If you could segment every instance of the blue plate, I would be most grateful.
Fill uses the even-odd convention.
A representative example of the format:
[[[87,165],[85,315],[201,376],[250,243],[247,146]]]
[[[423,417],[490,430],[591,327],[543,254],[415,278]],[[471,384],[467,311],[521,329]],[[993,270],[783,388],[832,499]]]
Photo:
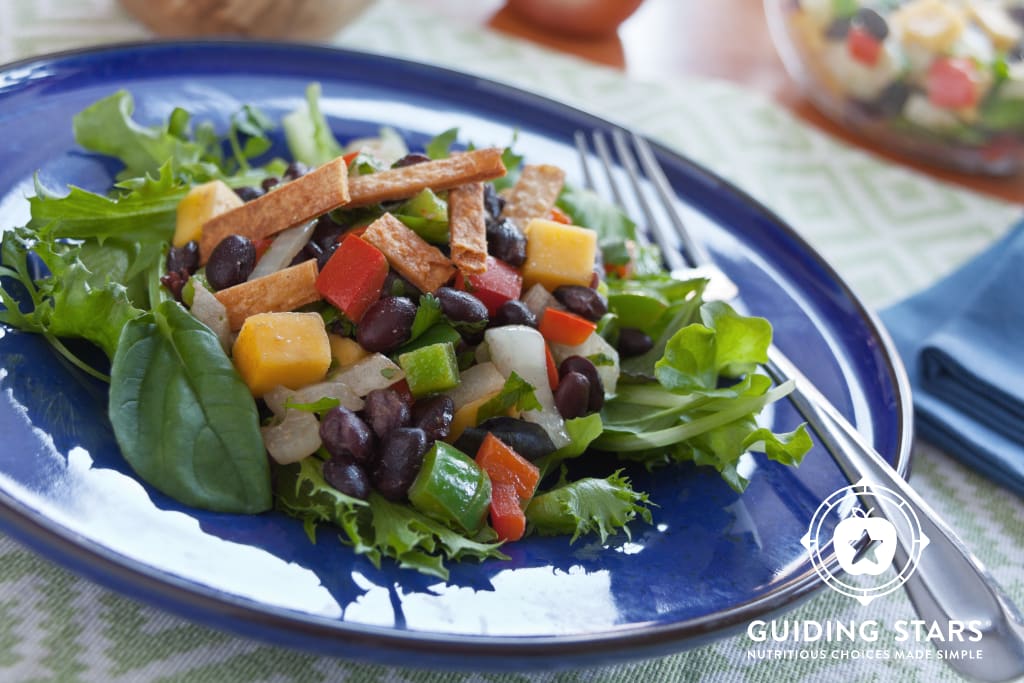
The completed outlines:
[[[603,546],[591,539],[531,538],[507,547],[511,560],[455,565],[447,583],[390,565],[377,569],[321,530],[317,545],[310,544],[299,522],[276,513],[240,517],[188,509],[138,481],[119,454],[106,417],[106,387],[67,367],[42,339],[0,327],[0,521],[7,532],[58,563],[112,588],[206,624],[280,644],[348,657],[426,667],[513,669],[589,665],[672,653],[743,628],[750,620],[789,608],[821,586],[799,541],[817,505],[848,481],[819,446],[794,470],[753,457],[745,464],[752,483],[742,497],[733,493],[715,473],[684,465],[652,475],[630,469],[634,484],[656,503],[653,526],[634,523],[632,540],[620,535]],[[505,145],[518,133],[514,147],[530,161],[559,164],[580,180],[571,134],[577,129],[608,128],[611,124],[562,104],[468,75],[379,56],[316,47],[245,43],[157,43],[69,53],[22,62],[0,69],[0,125],[4,162],[0,167],[0,226],[8,228],[26,221],[33,173],[52,189],[71,183],[104,192],[117,168],[76,148],[71,131],[72,114],[121,87],[134,94],[139,120],[156,123],[178,105],[221,126],[241,103],[253,103],[276,119],[302,102],[307,82],[323,83],[323,106],[341,140],[375,133],[382,123],[398,129],[414,146],[447,129],[458,126],[462,142]],[[659,148],[657,153],[692,222],[745,294],[744,307],[774,321],[778,343],[901,472],[908,466],[911,408],[901,366],[879,325],[829,266],[782,221],[737,189],[692,162]],[[788,404],[780,404],[769,419],[785,432],[801,421]]]

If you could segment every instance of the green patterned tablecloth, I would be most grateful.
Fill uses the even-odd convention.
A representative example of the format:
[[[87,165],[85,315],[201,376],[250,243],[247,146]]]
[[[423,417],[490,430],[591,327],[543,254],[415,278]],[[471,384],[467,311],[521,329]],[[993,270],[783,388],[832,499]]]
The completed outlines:
[[[937,279],[1002,234],[1019,216],[1021,209],[934,181],[849,148],[801,124],[783,110],[730,84],[683,79],[667,84],[630,81],[622,74],[427,14],[411,2],[381,1],[338,36],[336,44],[470,70],[563,100],[646,133],[714,169],[781,214],[824,254],[868,304],[881,307]],[[607,668],[525,675],[455,674],[366,665],[282,649],[208,629],[110,592],[35,556],[11,540],[0,535],[0,681],[385,681],[389,682],[470,681],[954,681],[960,679],[933,658],[913,663],[868,659],[764,662],[749,658],[746,634],[674,656]],[[920,444],[915,451],[913,485],[957,530],[1019,604],[1024,602],[1024,503],[933,449]],[[148,37],[147,31],[124,14],[113,0],[0,0],[0,62],[67,48]],[[822,591],[789,616],[810,620],[875,620],[887,624],[914,617],[911,605],[901,593],[890,594],[866,607],[831,591]],[[884,635],[873,647],[890,647]]]

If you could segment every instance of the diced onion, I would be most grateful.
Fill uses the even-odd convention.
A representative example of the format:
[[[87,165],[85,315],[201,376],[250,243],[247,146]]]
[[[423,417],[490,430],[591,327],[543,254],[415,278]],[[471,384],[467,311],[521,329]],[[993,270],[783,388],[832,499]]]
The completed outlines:
[[[319,433],[319,422],[314,414],[297,410],[288,410],[283,420],[279,423],[261,428],[264,443],[270,456],[278,463],[285,464],[296,462],[316,452],[322,444]]]
[[[460,373],[459,383],[456,387],[445,393],[451,398],[454,404],[454,410],[458,410],[467,404],[499,391],[504,387],[505,378],[492,362],[485,362],[473,366]]]
[[[345,384],[358,396],[362,397],[374,390],[385,388],[403,379],[405,375],[400,367],[384,355],[375,353],[345,368],[333,376],[332,380]]]
[[[232,335],[225,306],[208,290],[204,286],[199,279],[193,279],[194,296],[190,311],[194,317],[212,330],[218,338],[225,352],[229,352],[232,342]]]
[[[250,281],[270,274],[287,267],[308,242],[318,222],[314,219],[298,226],[283,231],[277,235],[260,259],[248,278]]]
[[[559,309],[563,308],[554,296],[539,283],[533,285],[521,298],[524,305],[539,319],[543,314],[546,308],[551,307]]]
[[[523,419],[540,425],[547,433],[556,447],[560,448],[570,442],[564,423],[555,406],[554,397],[548,382],[544,339],[536,329],[522,325],[509,325],[488,329],[485,334],[485,341],[489,345],[492,361],[499,372],[507,378],[513,371],[534,387],[535,396],[542,407],[542,411],[527,411],[522,414]]]
[[[303,404],[314,403],[324,398],[338,399],[340,406],[355,411],[361,410],[364,406],[364,402],[355,392],[352,388],[336,379],[318,383],[295,390],[282,386],[277,386],[263,396],[263,400],[274,414],[280,417],[286,414],[286,403]]]

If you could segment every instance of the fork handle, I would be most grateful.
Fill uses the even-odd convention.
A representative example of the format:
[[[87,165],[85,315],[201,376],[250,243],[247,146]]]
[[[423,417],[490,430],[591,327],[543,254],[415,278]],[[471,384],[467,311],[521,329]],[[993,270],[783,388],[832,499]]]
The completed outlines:
[[[769,350],[769,360],[764,367],[776,382],[795,380],[795,388],[788,398],[812,427],[850,481],[855,482],[863,478],[898,493],[915,511],[924,533],[930,542],[925,550],[927,554],[903,586],[920,618],[942,624],[957,620],[965,624],[972,620],[981,622],[982,639],[977,643],[978,649],[984,649],[984,659],[945,659],[946,663],[965,676],[984,681],[1008,681],[1024,675],[1024,618],[979,561],[930,507],[774,344]],[[959,649],[964,645],[958,641],[934,643],[939,649]],[[882,514],[889,517],[899,512],[881,504]],[[901,546],[901,558],[905,558],[911,549]]]

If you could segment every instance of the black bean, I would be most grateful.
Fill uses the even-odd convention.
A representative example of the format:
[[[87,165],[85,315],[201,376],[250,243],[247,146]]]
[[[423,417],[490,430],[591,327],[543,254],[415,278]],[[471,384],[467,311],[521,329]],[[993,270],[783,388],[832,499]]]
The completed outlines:
[[[499,307],[491,321],[492,326],[517,325],[525,325],[536,328],[538,324],[537,318],[523,302],[519,300],[513,299],[505,302]]]
[[[188,272],[184,270],[171,271],[160,277],[160,282],[171,293],[175,300],[181,301],[182,290],[189,278]]]
[[[884,41],[889,34],[889,27],[885,19],[876,11],[867,7],[863,7],[858,10],[853,21],[873,37],[879,41]]]
[[[369,428],[363,420],[351,410],[340,406],[331,409],[321,418],[320,429],[320,436],[324,446],[332,456],[346,456],[350,457],[359,464],[366,465],[372,462],[374,458],[374,438]]]
[[[303,163],[296,160],[289,164],[283,174],[284,178],[288,180],[294,180],[308,173],[310,169]]]
[[[590,384],[590,392],[587,407],[587,413],[599,411],[603,407],[604,399],[604,388],[602,379],[593,362],[583,356],[573,355],[563,360],[559,367],[559,374],[560,378],[572,372],[576,372],[586,377]]]
[[[441,311],[451,322],[476,323],[487,320],[488,315],[486,306],[478,299],[470,293],[447,287],[441,287],[434,293],[440,304]]]
[[[454,403],[449,396],[440,395],[419,400],[413,405],[412,425],[423,430],[427,436],[428,440],[443,440],[449,435],[454,413]]]
[[[571,312],[592,321],[600,320],[608,311],[607,303],[597,291],[591,288],[577,285],[563,285],[556,288],[553,293],[554,297]]]
[[[362,500],[367,499],[371,490],[369,478],[365,470],[349,458],[335,456],[322,464],[322,474],[327,483],[346,495]]]
[[[407,154],[394,162],[391,168],[400,168],[430,161],[430,157],[422,153],[413,152]]]
[[[198,269],[199,263],[199,255],[198,242],[194,240],[188,242],[180,247],[172,247],[168,252],[166,262],[166,270],[169,272],[180,271],[184,271],[189,274],[193,274]]]
[[[270,190],[274,187],[280,184],[280,179],[276,177],[268,177],[261,182],[261,187],[265,192]]]
[[[410,426],[411,414],[408,405],[398,392],[389,388],[372,390],[365,398],[365,404],[363,410],[364,417],[369,423],[378,437],[383,438],[395,429]]]
[[[370,306],[357,326],[356,339],[363,348],[372,352],[386,353],[396,349],[410,339],[412,326],[416,313],[417,306],[409,298],[392,296],[379,299]]]
[[[311,239],[317,243],[322,249],[327,250],[337,243],[338,238],[346,229],[346,227],[334,220],[330,214],[325,214],[319,217]]]
[[[537,424],[514,418],[501,416],[487,419],[477,426],[466,429],[455,443],[455,447],[464,453],[474,457],[487,434],[491,433],[527,460],[532,461],[554,452],[556,448],[545,430]]]
[[[401,428],[394,431],[383,441],[376,466],[373,470],[371,478],[376,489],[388,500],[401,500],[406,496],[422,465],[423,458],[428,448],[428,441],[424,430],[415,428]]]
[[[560,415],[566,419],[571,419],[581,417],[587,414],[587,409],[590,397],[591,386],[589,381],[583,374],[576,372],[570,372],[561,378],[554,394],[555,404]]]
[[[245,281],[251,273],[255,265],[256,257],[256,251],[253,242],[247,238],[239,235],[229,235],[220,242],[211,253],[206,265],[206,276],[209,283],[217,290],[223,289]]]
[[[826,29],[825,34],[827,39],[834,40],[840,40],[845,39],[849,31],[852,21],[852,17],[841,17],[832,21]]]
[[[389,270],[382,288],[383,296],[403,296],[410,299],[415,302],[418,302],[422,294],[419,289],[398,273],[397,271]]]
[[[877,116],[895,116],[901,113],[907,100],[911,93],[909,86],[905,83],[901,81],[896,81],[885,87],[877,97],[869,104],[870,114]]]
[[[488,223],[487,234],[488,252],[496,258],[514,266],[521,266],[526,261],[526,238],[510,219],[499,219]]]
[[[505,204],[505,200],[498,193],[493,183],[484,183],[484,205],[487,212],[492,219],[496,219],[500,216]]]
[[[319,251],[319,255],[317,258],[318,270],[322,271],[339,246],[337,242],[335,242],[328,245],[326,248],[322,247],[316,247]],[[311,241],[310,245],[316,244],[315,242]]]
[[[246,202],[250,201],[261,196],[266,193],[263,189],[252,186],[244,186],[235,189],[236,195],[241,199]]]
[[[318,263],[318,267],[322,267],[320,260],[324,255],[323,250],[315,242],[310,241],[295,255],[289,265],[296,265],[312,259],[316,259]]]
[[[653,340],[647,334],[636,328],[628,327],[624,327],[619,330],[618,342],[617,349],[622,357],[632,357],[641,355],[653,348]]]

